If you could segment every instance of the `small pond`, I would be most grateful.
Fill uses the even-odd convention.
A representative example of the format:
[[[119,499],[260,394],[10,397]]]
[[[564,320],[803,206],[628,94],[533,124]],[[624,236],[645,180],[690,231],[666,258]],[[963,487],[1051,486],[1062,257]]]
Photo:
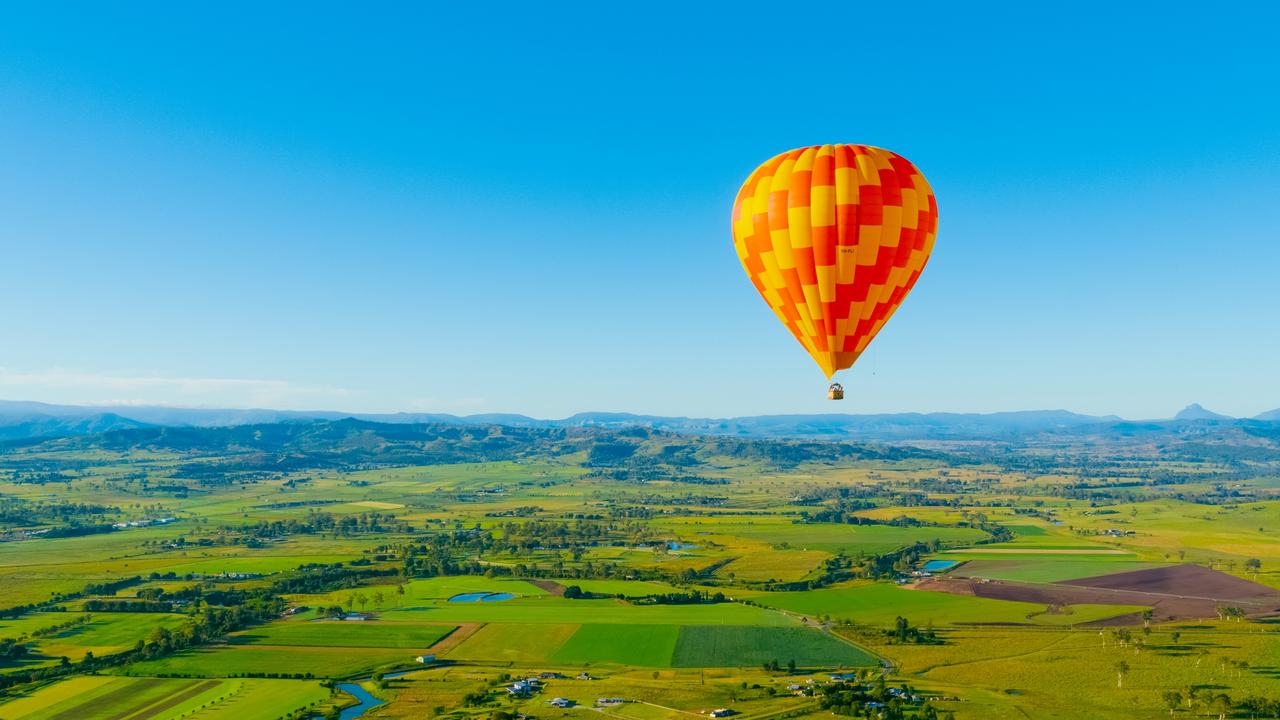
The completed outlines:
[[[959,564],[957,561],[941,560],[929,560],[922,567],[923,570],[927,572],[943,572],[950,569]]]
[[[502,593],[484,592],[472,592],[455,595],[449,598],[447,602],[456,602],[460,603],[471,602],[486,602],[503,601],[512,599],[516,596],[512,593],[500,592]]]

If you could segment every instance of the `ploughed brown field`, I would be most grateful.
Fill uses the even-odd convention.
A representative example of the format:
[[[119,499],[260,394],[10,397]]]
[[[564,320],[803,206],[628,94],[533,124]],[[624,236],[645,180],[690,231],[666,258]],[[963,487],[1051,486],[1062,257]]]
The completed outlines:
[[[567,588],[562,584],[552,580],[528,580],[531,584],[539,588],[552,595],[558,596],[562,596]]]
[[[916,589],[987,598],[1061,606],[1079,604],[1145,605],[1153,607],[1153,618],[1156,622],[1213,618],[1217,616],[1219,607],[1239,607],[1247,616],[1256,617],[1280,613],[1280,591],[1197,565],[1188,564],[1126,572],[1050,583],[1029,583],[957,576],[946,576],[923,580]],[[1122,625],[1140,623],[1140,615],[1131,614],[1085,624],[1090,625]]]

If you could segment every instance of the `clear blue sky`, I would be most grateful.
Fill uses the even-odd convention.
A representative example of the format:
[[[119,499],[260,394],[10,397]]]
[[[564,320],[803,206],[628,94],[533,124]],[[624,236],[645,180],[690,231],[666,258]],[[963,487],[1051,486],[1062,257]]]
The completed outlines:
[[[1139,417],[1166,417],[1190,401],[1242,416],[1280,406],[1280,72],[1274,4],[1101,3],[1093,5],[935,3],[727,4],[490,4],[454,11],[317,4],[265,11],[262,2],[4,6],[0,18],[0,397],[58,402],[162,402],[184,405],[526,413],[546,417],[593,409],[695,415],[1056,408]],[[869,143],[897,150],[921,167],[940,198],[940,237],[920,284],[846,380],[850,400],[826,403],[823,376],[753,291],[732,252],[728,216],[736,188],[757,163],[790,147],[827,142]]]

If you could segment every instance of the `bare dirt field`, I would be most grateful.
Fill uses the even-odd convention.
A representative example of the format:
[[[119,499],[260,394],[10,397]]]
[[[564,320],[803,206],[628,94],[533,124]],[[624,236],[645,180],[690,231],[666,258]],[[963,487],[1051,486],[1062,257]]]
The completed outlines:
[[[531,584],[547,592],[552,595],[561,596],[565,593],[566,587],[560,583],[552,580],[529,580]]]
[[[1247,580],[1198,565],[1183,564],[1060,581],[1064,585],[1168,594],[1193,595],[1213,598],[1221,601],[1256,602],[1266,605],[1273,605],[1280,600],[1280,591]]]
[[[1280,591],[1195,565],[1183,565],[1120,573],[1055,583],[1030,583],[949,576],[923,580],[916,589],[987,598],[1060,606],[1080,604],[1142,605],[1153,607],[1153,620],[1158,622],[1212,618],[1218,616],[1218,609],[1225,606],[1240,607],[1248,616],[1262,616],[1280,613]],[[1086,624],[1093,625],[1122,625],[1140,623],[1140,616],[1128,615]]]

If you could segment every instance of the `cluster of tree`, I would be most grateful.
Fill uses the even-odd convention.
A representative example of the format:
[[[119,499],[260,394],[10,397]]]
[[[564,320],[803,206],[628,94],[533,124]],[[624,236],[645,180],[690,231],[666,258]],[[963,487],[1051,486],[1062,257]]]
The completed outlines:
[[[11,481],[16,484],[26,484],[43,485],[51,483],[68,483],[77,478],[76,474],[60,471],[49,472],[29,471],[15,471],[12,475]]]
[[[278,617],[283,613],[286,604],[284,600],[265,589],[252,590],[241,604],[232,607],[206,606],[203,613],[189,620],[174,630],[158,626],[146,640],[139,640],[133,651],[138,659],[149,659],[163,656],[220,638],[234,631]]]
[[[101,599],[96,598],[85,601],[83,609],[90,612],[120,612],[143,613],[164,613],[173,612],[174,606],[172,602],[134,599]]]
[[[499,511],[493,511],[484,513],[486,517],[530,517],[544,510],[539,506],[520,506]]]
[[[36,537],[47,539],[77,537],[114,532],[117,528],[107,522],[98,524],[86,524],[82,525],[76,524],[52,528],[42,533]]]
[[[1215,693],[1209,688],[1189,688],[1185,691],[1166,690],[1160,695],[1171,716],[1177,710],[1184,708],[1196,715],[1216,715],[1221,718],[1225,718],[1233,714],[1237,707],[1230,696],[1224,693]],[[1250,696],[1240,709],[1250,712],[1250,717],[1267,712],[1273,713],[1273,717],[1280,717],[1280,703],[1275,704],[1267,699],[1259,696]]]
[[[1243,713],[1247,713],[1249,718],[1280,718],[1280,698],[1270,698],[1257,695],[1250,695],[1235,703],[1235,708]]]
[[[400,573],[393,567],[354,567],[337,564],[312,564],[302,566],[296,571],[274,581],[270,587],[271,592],[279,594],[307,594],[320,593],[347,588],[353,588],[366,584],[370,581],[384,580]],[[246,591],[236,591],[242,594]]]
[[[865,499],[857,498],[839,500],[832,506],[825,507],[812,513],[806,510],[800,512],[801,521],[807,523],[819,522],[824,523],[851,524],[878,524],[879,522],[855,514],[855,513],[876,507],[875,503]]]
[[[703,604],[715,604],[729,601],[722,592],[710,593],[698,590],[693,590],[686,592],[676,592],[661,594],[654,594],[632,598],[633,604],[680,605]]]
[[[81,521],[85,518],[94,518],[117,513],[115,508],[97,504],[69,501],[30,501],[19,498],[5,496],[0,498],[0,524],[11,524],[23,526],[51,523],[69,523]]]
[[[347,502],[343,500],[331,499],[311,499],[305,500],[286,501],[264,504],[255,507],[262,509],[285,509],[312,506],[321,506],[339,504]]]
[[[895,620],[894,629],[884,631],[885,635],[893,642],[901,644],[922,644],[931,645],[944,644],[932,628],[921,628],[911,625],[906,618],[899,616]]]
[[[29,655],[29,648],[25,643],[13,638],[4,638],[0,640],[0,661],[8,663],[23,659]]]
[[[495,543],[501,551],[516,554],[543,549],[560,549],[595,546],[623,533],[623,528],[616,528],[610,523],[577,520],[570,522],[534,519],[521,522],[510,521],[497,524],[493,535],[501,539]]]
[[[413,527],[393,515],[374,512],[339,515],[313,510],[304,518],[292,518],[285,520],[264,521],[236,528],[235,532],[243,537],[261,539],[277,538],[292,535],[307,535],[327,533],[342,536],[385,533],[413,533]]]
[[[816,690],[815,694],[821,708],[841,716],[873,718],[880,720],[937,720],[954,716],[948,711],[939,711],[927,702],[922,704],[909,686],[888,689],[882,676],[875,683],[869,684],[842,682],[823,685]]]

